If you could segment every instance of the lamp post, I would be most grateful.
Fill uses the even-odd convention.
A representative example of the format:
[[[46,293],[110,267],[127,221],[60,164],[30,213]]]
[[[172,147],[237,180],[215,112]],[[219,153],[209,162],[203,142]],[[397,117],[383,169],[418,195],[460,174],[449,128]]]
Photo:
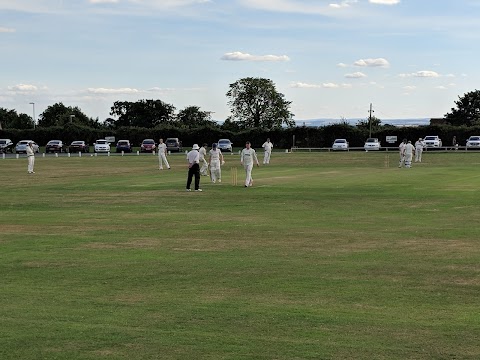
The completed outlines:
[[[28,103],[31,104],[33,108],[33,123],[34,131],[36,127],[35,112],[35,103],[33,102]]]
[[[73,117],[74,119],[75,115],[69,115],[70,121],[71,124],[73,121]]]

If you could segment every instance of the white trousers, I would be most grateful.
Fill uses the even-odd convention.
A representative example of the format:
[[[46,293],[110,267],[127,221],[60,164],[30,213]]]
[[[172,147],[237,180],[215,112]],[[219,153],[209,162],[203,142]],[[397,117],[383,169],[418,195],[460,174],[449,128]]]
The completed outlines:
[[[200,170],[200,174],[204,176],[207,176],[208,174],[208,163],[205,158],[201,159],[200,160],[201,165],[202,163]]]
[[[28,156],[28,164],[27,169],[28,173],[32,173],[34,170],[34,168],[35,156]]]
[[[162,169],[163,169],[163,163],[165,163],[165,166],[168,168],[170,168],[168,161],[166,157],[165,153],[159,153],[159,168]]]
[[[210,165],[210,169],[211,177],[212,182],[221,181],[221,172],[220,161],[212,161]]]
[[[271,151],[265,151],[264,154],[264,159],[263,164],[269,164],[271,155]]]
[[[400,154],[399,167],[402,167],[404,165],[405,161],[405,155]]]
[[[406,154],[405,157],[405,167],[410,168],[411,166],[412,161],[413,157],[413,154],[409,153],[411,154]]]
[[[415,162],[421,162],[422,160],[422,155],[423,149],[417,149],[415,153]]]
[[[253,163],[252,164],[244,165],[245,171],[246,173],[245,186],[250,186],[253,181],[252,175]]]

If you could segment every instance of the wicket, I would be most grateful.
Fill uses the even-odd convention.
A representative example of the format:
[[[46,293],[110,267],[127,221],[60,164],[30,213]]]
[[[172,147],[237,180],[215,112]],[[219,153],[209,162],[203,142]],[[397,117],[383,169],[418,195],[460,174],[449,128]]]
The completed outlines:
[[[390,166],[390,161],[388,153],[386,156],[385,154],[385,158],[384,163],[385,168],[389,168]]]
[[[233,186],[237,186],[238,173],[237,172],[237,167],[232,167],[230,168],[231,178],[231,183]]]

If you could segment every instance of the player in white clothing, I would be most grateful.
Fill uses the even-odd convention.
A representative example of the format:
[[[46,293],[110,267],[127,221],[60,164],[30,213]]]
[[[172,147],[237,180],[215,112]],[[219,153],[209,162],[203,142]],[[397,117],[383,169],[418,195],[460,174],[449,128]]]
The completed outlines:
[[[411,143],[411,141],[407,141],[409,142],[405,145],[405,167],[410,169],[412,161],[414,152],[415,152],[415,148]]]
[[[158,149],[159,165],[159,170],[163,170],[163,164],[164,162],[168,170],[169,168],[170,170],[170,166],[166,157],[167,152],[167,148],[165,142],[164,144],[163,139],[159,139]]]
[[[263,164],[269,164],[272,150],[273,146],[273,143],[271,143],[269,138],[267,138],[267,140],[262,146],[264,149],[264,157]]]
[[[399,148],[399,157],[400,155],[399,166],[397,167],[401,168],[404,165],[405,161],[405,147],[407,143],[407,139],[404,139],[402,143],[400,143]]]
[[[424,143],[422,138],[420,138],[416,141],[415,146],[415,162],[422,162],[422,155],[423,151]]]
[[[26,147],[26,153],[28,161],[28,163],[27,170],[29,174],[34,174],[34,167],[35,157],[33,147],[33,142],[29,142]]]
[[[242,150],[241,155],[241,160],[240,158],[241,163],[244,167],[246,172],[245,187],[252,186],[253,184],[252,171],[254,163],[255,161],[257,166],[259,166],[258,158],[257,157],[256,152],[251,146],[250,142],[246,141],[246,147]]]
[[[208,163],[206,159],[207,151],[207,149],[206,151],[208,145],[205,142],[202,147],[199,149],[200,165],[201,163],[200,174],[203,176],[207,176],[208,174]]]
[[[212,147],[212,148],[209,152],[209,161],[211,177],[212,182],[215,183],[216,181],[221,182],[221,165],[224,165],[224,160],[223,155],[220,150],[220,149],[217,148],[217,144],[213,142]]]

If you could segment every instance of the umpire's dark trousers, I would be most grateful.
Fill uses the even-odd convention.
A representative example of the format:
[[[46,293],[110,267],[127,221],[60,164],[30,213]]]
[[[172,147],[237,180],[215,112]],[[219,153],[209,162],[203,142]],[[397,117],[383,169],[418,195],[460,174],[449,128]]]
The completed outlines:
[[[195,190],[197,190],[199,189],[200,179],[200,168],[198,163],[195,163],[189,168],[187,182],[186,189],[190,189],[193,175],[195,178]]]

